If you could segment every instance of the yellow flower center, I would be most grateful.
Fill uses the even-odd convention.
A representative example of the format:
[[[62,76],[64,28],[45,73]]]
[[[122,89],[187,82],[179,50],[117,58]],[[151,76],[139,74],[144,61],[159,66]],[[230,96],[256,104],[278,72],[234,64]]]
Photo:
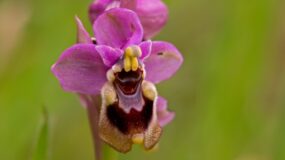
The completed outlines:
[[[139,66],[138,57],[140,57],[142,55],[140,47],[135,45],[136,46],[131,46],[127,48],[126,48],[124,56],[124,70],[127,72],[132,71],[130,70],[135,71],[137,70]]]

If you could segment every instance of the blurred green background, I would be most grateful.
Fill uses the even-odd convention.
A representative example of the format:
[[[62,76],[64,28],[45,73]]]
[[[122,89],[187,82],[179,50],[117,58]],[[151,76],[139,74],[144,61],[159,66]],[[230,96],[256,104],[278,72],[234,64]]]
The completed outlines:
[[[150,153],[145,152],[140,146],[135,146],[131,152],[125,155],[109,150],[110,154],[120,160],[220,160],[285,160],[285,8],[285,0],[168,0],[170,15],[168,24],[155,39],[167,41],[174,43],[184,55],[185,61],[180,71],[170,80],[158,85],[159,94],[168,99],[170,108],[176,112],[176,119],[165,128],[158,151]],[[47,159],[56,160],[93,160],[92,143],[85,109],[81,107],[76,96],[63,91],[55,78],[50,71],[50,67],[57,59],[63,50],[75,42],[76,30],[74,19],[75,14],[81,18],[91,33],[91,29],[87,15],[87,8],[91,0],[0,0],[0,156],[1,160]]]

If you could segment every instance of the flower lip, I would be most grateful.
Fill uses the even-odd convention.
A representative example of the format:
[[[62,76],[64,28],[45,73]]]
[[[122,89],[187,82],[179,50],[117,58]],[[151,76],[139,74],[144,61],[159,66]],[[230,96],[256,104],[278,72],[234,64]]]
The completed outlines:
[[[122,133],[127,134],[135,134],[144,132],[147,129],[152,118],[153,113],[153,101],[150,100],[146,98],[144,98],[145,104],[141,112],[134,109],[131,109],[129,113],[127,113],[122,109],[118,106],[118,102],[115,103],[111,105],[107,106],[107,116],[111,123],[113,125],[119,129]]]
[[[115,73],[115,79],[114,83],[118,88],[119,89],[126,95],[131,95],[135,94],[143,79],[143,71],[140,69],[135,70],[137,71],[131,71],[127,72],[123,69],[121,72]]]

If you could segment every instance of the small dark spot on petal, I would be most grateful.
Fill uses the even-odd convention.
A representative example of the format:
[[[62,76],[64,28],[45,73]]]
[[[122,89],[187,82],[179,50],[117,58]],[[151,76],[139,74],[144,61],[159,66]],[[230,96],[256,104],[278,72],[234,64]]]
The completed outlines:
[[[97,45],[97,43],[96,38],[92,37],[91,39],[93,44],[96,45]]]
[[[157,55],[161,56],[165,53],[162,52],[158,52],[160,53],[157,53]]]

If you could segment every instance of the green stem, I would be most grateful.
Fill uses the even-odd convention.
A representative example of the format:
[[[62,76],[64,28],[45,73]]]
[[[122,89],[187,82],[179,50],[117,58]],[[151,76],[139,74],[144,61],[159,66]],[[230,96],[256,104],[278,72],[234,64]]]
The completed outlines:
[[[102,142],[99,136],[98,128],[99,116],[100,101],[100,97],[96,96],[96,97],[89,96],[91,97],[85,97],[88,99],[87,108],[89,123],[91,129],[93,142],[94,148],[94,152],[96,160],[102,160]]]

